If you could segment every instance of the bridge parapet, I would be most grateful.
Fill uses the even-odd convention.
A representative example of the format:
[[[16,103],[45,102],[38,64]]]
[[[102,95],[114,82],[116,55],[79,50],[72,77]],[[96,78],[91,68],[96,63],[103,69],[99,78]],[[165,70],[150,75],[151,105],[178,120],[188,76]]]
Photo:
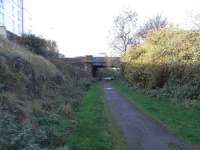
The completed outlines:
[[[88,55],[84,57],[84,62],[87,63],[92,63],[93,61],[93,56],[92,55]]]

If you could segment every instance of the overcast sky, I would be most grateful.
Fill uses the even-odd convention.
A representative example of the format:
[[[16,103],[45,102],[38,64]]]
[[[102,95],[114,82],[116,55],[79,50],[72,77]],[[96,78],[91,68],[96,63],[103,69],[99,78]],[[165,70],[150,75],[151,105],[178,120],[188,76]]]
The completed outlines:
[[[159,13],[168,18],[169,21],[177,24],[188,25],[188,19],[192,12],[196,11],[200,11],[200,0],[32,0],[32,5],[33,29],[33,33],[38,35],[42,35],[43,37],[56,40],[59,46],[60,51],[68,57],[78,56],[90,54],[96,54],[105,52],[110,53],[110,50],[108,44],[108,32],[112,25],[113,17],[117,15],[121,10],[128,8],[137,12],[142,21],[149,17],[154,16]]]

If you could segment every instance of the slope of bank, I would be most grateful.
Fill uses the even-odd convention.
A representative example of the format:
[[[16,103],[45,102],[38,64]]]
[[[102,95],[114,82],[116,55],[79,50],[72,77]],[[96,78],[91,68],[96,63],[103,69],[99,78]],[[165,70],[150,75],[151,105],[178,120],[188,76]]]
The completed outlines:
[[[72,67],[65,65],[62,71],[63,65],[57,62],[55,65],[43,57],[34,54],[22,47],[18,45],[1,38],[0,41],[0,118],[1,116],[0,125],[0,149],[13,150],[25,150],[55,149],[59,147],[62,147],[67,144],[67,139],[76,123],[75,118],[74,111],[78,106],[82,98],[84,89],[83,87],[84,83],[79,82],[88,80],[80,77],[78,78],[71,73],[78,72]],[[70,70],[70,72],[64,71],[65,69]],[[58,67],[62,65],[62,67]]]

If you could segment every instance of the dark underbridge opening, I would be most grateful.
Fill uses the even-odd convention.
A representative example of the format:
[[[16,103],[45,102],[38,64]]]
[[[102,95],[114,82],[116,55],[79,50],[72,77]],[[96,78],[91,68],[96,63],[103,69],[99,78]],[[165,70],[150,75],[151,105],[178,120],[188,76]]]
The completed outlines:
[[[101,68],[105,68],[107,66],[92,66],[92,76],[96,78],[98,76],[98,72]]]
[[[97,77],[98,71],[100,68],[105,68],[106,66],[106,62],[105,57],[93,57],[92,60],[92,75],[93,77]]]

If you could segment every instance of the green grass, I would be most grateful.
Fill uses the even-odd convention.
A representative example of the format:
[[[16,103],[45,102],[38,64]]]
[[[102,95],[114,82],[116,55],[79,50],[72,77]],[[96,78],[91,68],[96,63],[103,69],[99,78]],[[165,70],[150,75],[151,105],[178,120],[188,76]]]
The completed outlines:
[[[179,104],[175,104],[170,101],[170,99],[161,99],[163,100],[153,97],[151,97],[137,90],[137,92],[131,88],[129,87],[124,83],[120,81],[114,81],[113,84],[117,90],[125,96],[140,109],[147,114],[167,127],[170,131],[174,133],[178,136],[183,138],[189,141],[194,145],[198,147],[200,147],[200,109],[199,107],[187,108],[183,105]]]
[[[110,114],[105,104],[105,99],[101,83],[100,84],[99,82],[94,84],[88,92],[87,96],[86,96],[80,109],[80,112],[78,113],[79,121],[77,128],[74,134],[71,138],[69,144],[70,142],[70,149],[75,150],[125,150],[120,134],[116,126],[114,126],[114,123]]]

